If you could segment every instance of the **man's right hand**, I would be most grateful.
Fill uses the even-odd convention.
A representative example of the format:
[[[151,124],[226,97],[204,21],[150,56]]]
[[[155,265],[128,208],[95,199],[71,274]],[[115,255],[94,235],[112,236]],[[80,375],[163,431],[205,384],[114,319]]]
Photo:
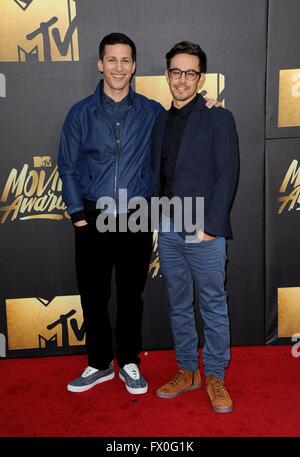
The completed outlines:
[[[81,220],[76,222],[75,221],[74,226],[79,227],[83,226],[88,225],[88,224],[86,220]]]

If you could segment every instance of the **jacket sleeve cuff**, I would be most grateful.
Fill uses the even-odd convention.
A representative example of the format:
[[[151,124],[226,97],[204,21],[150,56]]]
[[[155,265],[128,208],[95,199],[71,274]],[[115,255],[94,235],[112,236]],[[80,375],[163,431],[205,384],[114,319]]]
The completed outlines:
[[[86,216],[84,211],[83,210],[75,212],[70,215],[72,222],[73,223],[77,222],[81,220],[86,220]]]

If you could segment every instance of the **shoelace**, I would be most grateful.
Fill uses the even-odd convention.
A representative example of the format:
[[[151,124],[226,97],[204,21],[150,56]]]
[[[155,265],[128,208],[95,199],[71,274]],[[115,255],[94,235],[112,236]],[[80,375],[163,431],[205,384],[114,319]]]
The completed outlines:
[[[169,382],[169,384],[174,385],[178,384],[185,376],[184,375],[184,371],[180,369],[173,379]]]
[[[93,373],[92,372],[96,371],[91,367],[87,367],[84,371],[82,375],[84,377],[89,375]]]
[[[127,367],[126,367],[129,372],[130,376],[135,380],[139,379],[140,376],[138,368],[135,364],[128,364]]]
[[[216,398],[227,398],[227,393],[225,388],[222,382],[220,381],[212,381],[211,384],[212,389],[213,393]]]

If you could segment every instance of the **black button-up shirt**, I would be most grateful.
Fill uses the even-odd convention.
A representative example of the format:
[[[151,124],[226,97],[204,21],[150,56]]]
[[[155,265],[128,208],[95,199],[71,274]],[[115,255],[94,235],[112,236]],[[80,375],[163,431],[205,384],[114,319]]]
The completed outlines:
[[[161,197],[165,196],[169,198],[173,198],[173,181],[175,169],[178,153],[184,130],[190,114],[197,101],[197,95],[185,106],[179,109],[176,108],[172,105],[167,118],[162,145],[160,177],[160,189],[159,196]]]

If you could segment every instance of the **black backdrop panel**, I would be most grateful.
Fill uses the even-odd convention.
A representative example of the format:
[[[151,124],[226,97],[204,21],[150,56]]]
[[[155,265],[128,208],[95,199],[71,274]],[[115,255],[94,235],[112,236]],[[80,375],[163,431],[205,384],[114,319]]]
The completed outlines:
[[[300,332],[300,278],[299,274],[300,268],[300,240],[299,236],[300,230],[300,220],[299,216],[300,202],[300,139],[284,139],[280,140],[268,140],[266,147],[266,265],[267,279],[266,338],[267,342],[287,343],[293,334]]]
[[[27,164],[26,189],[30,193],[34,172],[50,177],[55,168],[60,131],[66,114],[72,104],[93,91],[99,79],[96,67],[99,40],[110,31],[121,31],[132,37],[138,48],[137,76],[162,76],[165,68],[165,54],[173,44],[183,39],[199,42],[208,55],[208,72],[224,75],[225,87],[223,96],[227,107],[235,116],[239,135],[241,166],[239,186],[232,213],[234,240],[228,243],[228,277],[227,284],[233,344],[264,344],[264,275],[263,214],[265,91],[267,20],[267,1],[227,0],[223,2],[216,0],[131,0],[127,2],[120,0],[103,1],[93,0],[76,1],[77,27],[78,35],[74,34],[73,53],[64,62],[54,45],[52,53],[44,62],[42,54],[26,56],[26,62],[8,60],[9,52],[0,54],[0,71],[6,78],[6,98],[0,98],[1,140],[0,197],[14,168],[18,178]],[[56,297],[67,297],[62,302],[62,313],[77,309],[77,291],[74,265],[73,234],[70,221],[65,217],[64,208],[50,212],[57,215],[58,219],[31,219],[21,220],[21,216],[36,215],[34,210],[21,214],[17,210],[15,220],[11,211],[0,225],[1,247],[1,292],[0,331],[7,336],[6,305],[11,306],[10,321],[20,312],[26,320],[26,299],[41,299],[39,313],[51,312],[60,302]],[[145,293],[145,307],[143,329],[145,349],[172,347],[172,342],[167,312],[167,302],[159,272],[152,268]],[[40,22],[61,14],[59,7],[68,0],[45,2],[34,0],[15,25],[21,27],[25,34],[35,30],[30,21],[31,8],[41,5]],[[43,354],[76,351],[82,346],[79,339],[75,345],[57,347],[54,340],[42,350]],[[5,213],[3,207],[15,201],[17,189],[11,187],[7,199],[0,202],[1,216]],[[20,346],[6,352],[8,356],[41,354],[41,350],[22,351]],[[0,35],[2,49],[8,49],[13,32]],[[54,185],[54,194],[58,199],[60,194],[59,185]],[[112,321],[116,309],[112,295]],[[77,310],[79,333],[82,324]],[[34,161],[46,157],[42,164]],[[43,49],[37,41],[38,52]],[[67,29],[61,31],[62,38]],[[21,195],[25,196],[23,187]]]
[[[266,120],[267,138],[277,138],[300,137],[300,42],[299,25],[300,7],[299,0],[269,0],[268,52],[267,75],[267,107]]]

